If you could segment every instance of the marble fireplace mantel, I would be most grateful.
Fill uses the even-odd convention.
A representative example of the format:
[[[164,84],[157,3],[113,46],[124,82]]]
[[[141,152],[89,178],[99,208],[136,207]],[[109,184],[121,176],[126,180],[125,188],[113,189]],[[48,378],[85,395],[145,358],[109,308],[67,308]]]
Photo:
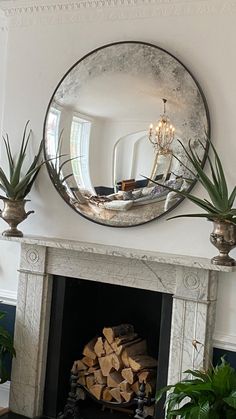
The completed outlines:
[[[216,266],[211,264],[209,259],[163,253],[75,241],[42,237],[29,236],[22,238],[1,238],[4,240],[20,242],[21,252],[15,330],[14,340],[17,356],[13,363],[10,393],[10,411],[32,418],[42,415],[45,376],[50,315],[51,298],[53,275],[59,275],[161,292],[173,295],[173,301],[168,383],[174,383],[182,377],[182,372],[189,368],[207,365],[211,355],[213,330],[214,331],[218,275],[219,271],[234,272],[236,268]],[[193,338],[202,343],[196,352],[192,344]]]

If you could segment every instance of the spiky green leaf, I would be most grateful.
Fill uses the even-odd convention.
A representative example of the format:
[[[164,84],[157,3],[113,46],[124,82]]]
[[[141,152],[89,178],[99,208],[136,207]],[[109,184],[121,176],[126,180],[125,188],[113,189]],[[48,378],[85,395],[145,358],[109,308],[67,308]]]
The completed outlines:
[[[12,186],[14,187],[19,183],[20,179],[21,172],[22,168],[26,155],[26,150],[31,134],[31,130],[28,135],[27,135],[27,131],[29,123],[29,121],[28,120],[24,128],[23,137],[20,150],[16,164],[14,170],[11,181]]]
[[[7,133],[5,138],[3,135],[3,139],[7,155],[9,167],[10,179],[12,178],[14,171],[14,163],[10,146],[8,134]]]
[[[228,204],[230,209],[233,205],[236,197],[236,186],[235,186],[229,198]]]
[[[214,154],[216,163],[216,167],[218,175],[218,180],[220,187],[221,192],[223,200],[228,200],[228,191],[226,179],[221,161],[214,145],[209,138],[209,142]]]

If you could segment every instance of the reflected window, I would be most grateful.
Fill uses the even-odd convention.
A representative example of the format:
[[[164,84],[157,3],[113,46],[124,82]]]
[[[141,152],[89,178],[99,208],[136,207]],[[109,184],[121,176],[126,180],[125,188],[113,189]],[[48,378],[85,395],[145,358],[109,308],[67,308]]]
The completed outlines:
[[[56,154],[59,135],[59,124],[61,112],[58,109],[51,107],[49,113],[48,112],[47,125],[47,150],[49,157],[54,157]]]
[[[71,129],[70,139],[71,157],[76,159],[71,161],[73,172],[74,177],[79,188],[86,189],[90,191],[94,191],[93,187],[91,183],[90,175],[89,170],[89,145],[91,126],[92,124],[90,120],[76,116],[74,116],[72,120]]]

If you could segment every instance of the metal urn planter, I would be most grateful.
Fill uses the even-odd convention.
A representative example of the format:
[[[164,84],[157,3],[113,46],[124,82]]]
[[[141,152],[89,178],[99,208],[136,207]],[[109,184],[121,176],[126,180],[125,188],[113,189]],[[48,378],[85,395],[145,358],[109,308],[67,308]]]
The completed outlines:
[[[213,226],[213,231],[210,236],[210,240],[213,245],[219,250],[219,255],[212,258],[212,263],[217,265],[232,266],[236,265],[235,259],[231,258],[228,253],[236,246],[236,224],[231,223],[226,221],[218,221],[213,221],[214,228]]]
[[[4,205],[3,210],[0,210],[0,217],[9,224],[10,228],[6,230],[2,233],[3,236],[12,237],[23,237],[23,233],[19,230],[17,228],[18,224],[19,224],[23,221],[32,213],[35,213],[32,210],[27,212],[25,210],[25,205],[29,200],[23,199],[25,200],[13,200],[6,198],[1,197],[4,203]]]

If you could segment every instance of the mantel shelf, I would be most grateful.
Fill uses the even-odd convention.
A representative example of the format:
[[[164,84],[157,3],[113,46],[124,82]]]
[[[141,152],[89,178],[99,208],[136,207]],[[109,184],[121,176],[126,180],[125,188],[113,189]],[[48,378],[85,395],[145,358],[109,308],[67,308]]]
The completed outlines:
[[[1,240],[16,242],[23,244],[29,244],[53,248],[72,250],[87,253],[101,254],[103,255],[120,257],[160,263],[173,265],[190,267],[195,268],[223,272],[236,272],[236,267],[230,267],[217,265],[213,265],[210,259],[207,258],[173,254],[144,250],[116,246],[106,245],[95,243],[84,242],[73,240],[54,238],[39,236],[28,235],[21,238],[13,237],[6,237],[2,236]]]

